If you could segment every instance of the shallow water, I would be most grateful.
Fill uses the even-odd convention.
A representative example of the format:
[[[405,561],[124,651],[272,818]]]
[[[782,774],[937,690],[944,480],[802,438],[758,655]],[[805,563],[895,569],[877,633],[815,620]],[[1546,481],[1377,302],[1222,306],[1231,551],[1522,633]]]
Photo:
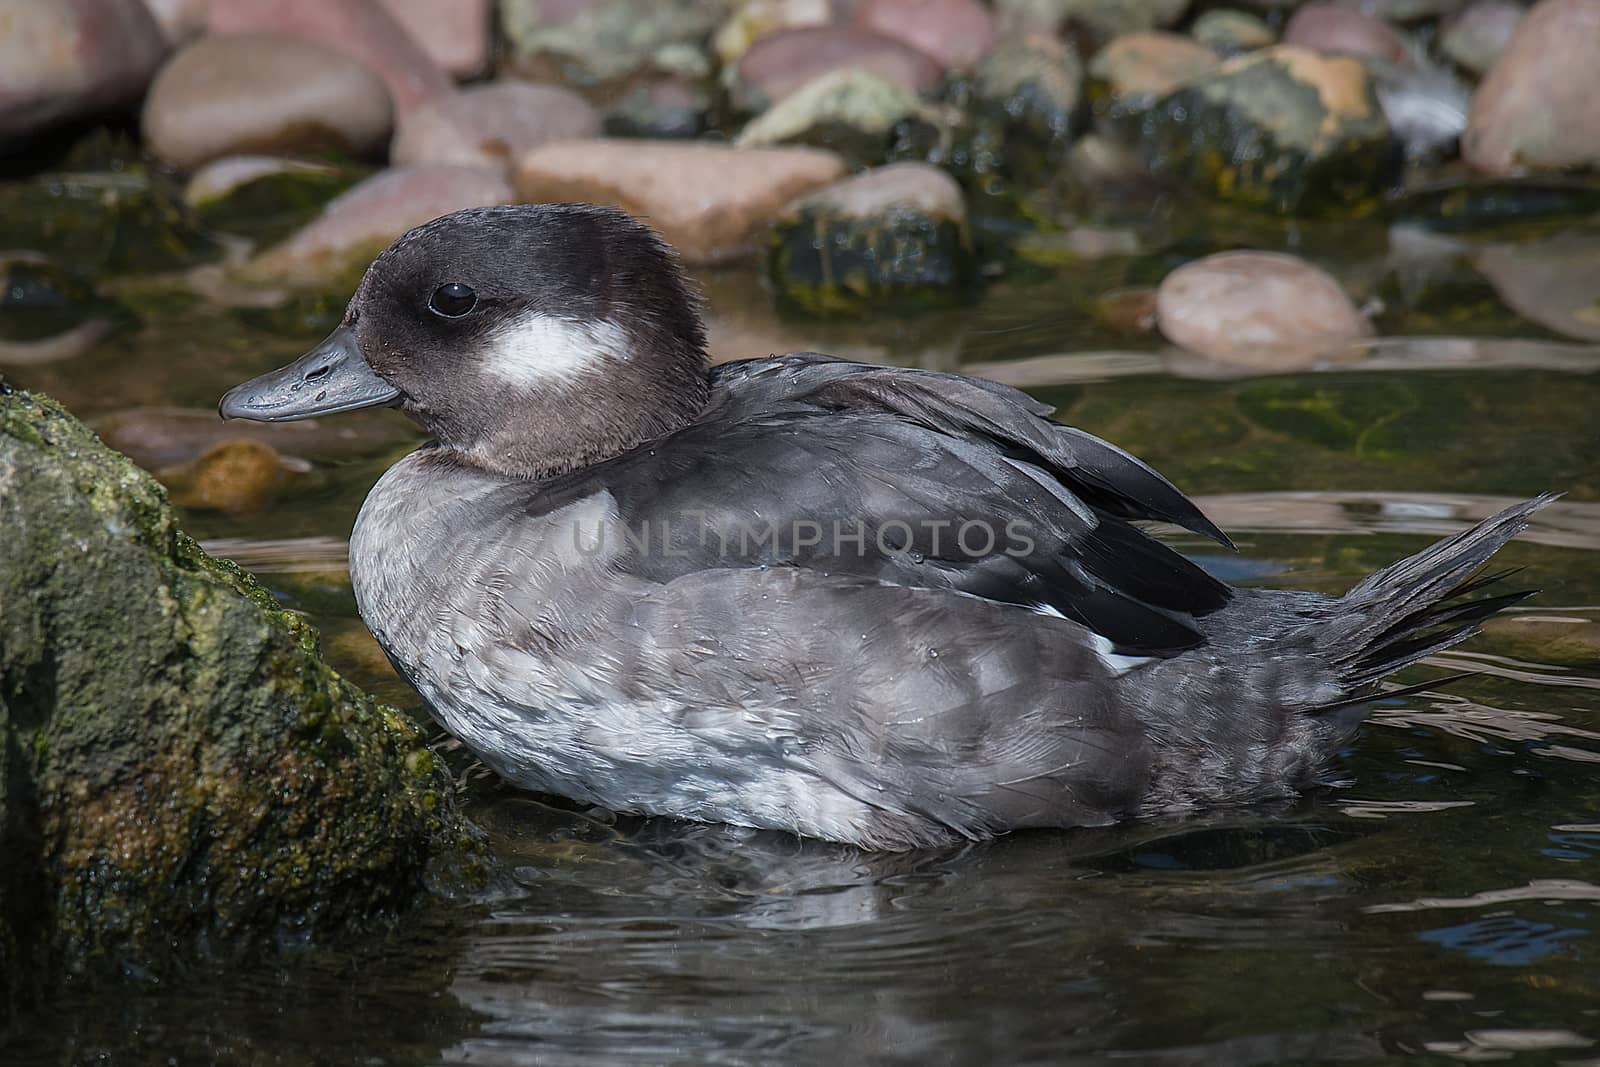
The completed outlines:
[[[1319,257],[1360,294],[1383,300],[1382,340],[1346,363],[1295,373],[1239,377],[1095,325],[1082,311],[1084,294],[1151,280],[1157,265],[1206,250],[1170,219],[1167,252],[1017,273],[970,311],[918,322],[815,326],[773,320],[762,294],[737,275],[707,277],[720,357],[809,347],[945,369],[965,368],[1023,385],[1060,407],[1061,417],[1137,452],[1195,495],[1240,544],[1233,557],[1192,538],[1178,543],[1230,580],[1340,590],[1360,575],[1510,501],[1549,488],[1570,494],[1500,557],[1537,596],[1472,643],[1402,677],[1477,670],[1444,693],[1380,701],[1342,763],[1346,782],[1287,808],[1099,831],[1031,834],[949,851],[882,857],[767,833],[614,816],[503,788],[462,758],[463,787],[512,877],[490,898],[430,909],[358,951],[310,950],[263,971],[160,982],[136,977],[108,992],[72,995],[24,1029],[5,1053],[6,1063],[447,1063],[1090,1062],[1259,1064],[1387,1061],[1600,1064],[1600,417],[1600,352],[1513,317],[1451,257],[1423,272],[1442,298],[1401,294],[1389,236],[1375,224],[1341,234],[1274,230],[1273,240]],[[412,438],[402,419],[361,422],[362,437],[321,454],[262,511],[236,517],[192,511],[185,526],[249,567],[321,625],[333,662],[388,699],[419,710],[359,624],[342,570],[344,538],[367,487]],[[327,311],[268,319],[130,288],[119,295],[143,320],[82,357],[12,373],[90,418],[141,405],[210,406],[226,387],[293,356],[318,337]]]

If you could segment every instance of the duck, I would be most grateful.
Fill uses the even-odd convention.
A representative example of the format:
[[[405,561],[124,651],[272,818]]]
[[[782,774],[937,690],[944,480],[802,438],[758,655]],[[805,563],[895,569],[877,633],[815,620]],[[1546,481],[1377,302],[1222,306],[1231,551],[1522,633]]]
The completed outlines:
[[[1326,781],[1388,675],[1461,641],[1528,592],[1494,592],[1480,569],[1554,497],[1538,495],[1365,578],[1343,595],[1230,586],[1154,536],[1149,526],[1167,523],[1232,547],[1228,537],[1167,479],[1121,448],[1051,418],[1053,408],[995,381],[798,352],[709,366],[700,299],[670,247],[648,226],[617,209],[583,204],[524,204],[457,211],[410,230],[371,262],[333,333],[295,362],[232,388],[219,403],[222,417],[280,422],[373,407],[397,407],[432,437],[383,473],[363,503],[349,542],[352,587],[364,623],[443,728],[512,785],[618,811],[776,830],[877,851],[947,846],[1031,828],[1073,828],[1290,800]]]

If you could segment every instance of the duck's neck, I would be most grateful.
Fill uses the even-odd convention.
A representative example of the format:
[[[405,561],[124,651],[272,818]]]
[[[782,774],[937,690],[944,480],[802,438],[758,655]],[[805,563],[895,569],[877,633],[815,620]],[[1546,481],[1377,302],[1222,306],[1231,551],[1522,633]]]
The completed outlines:
[[[429,419],[424,423],[435,433],[440,445],[462,463],[508,479],[541,480],[589,467],[669,436],[692,423],[707,403],[709,384],[703,368],[672,382],[642,380],[622,373],[607,379],[587,381],[497,408],[495,416],[470,428],[445,420]]]

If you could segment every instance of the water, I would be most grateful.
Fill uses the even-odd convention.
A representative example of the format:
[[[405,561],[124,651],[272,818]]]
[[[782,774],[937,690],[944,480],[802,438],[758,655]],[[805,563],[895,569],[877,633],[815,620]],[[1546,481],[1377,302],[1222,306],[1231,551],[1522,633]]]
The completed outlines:
[[[489,829],[510,877],[493,895],[429,908],[360,947],[318,949],[248,973],[209,974],[72,994],[24,1029],[5,1053],[6,1063],[773,1063],[1382,1063],[1600,1064],[1600,418],[1600,354],[1511,315],[1454,259],[1395,269],[1391,242],[1376,224],[1339,236],[1292,228],[1267,235],[1332,265],[1356,292],[1384,301],[1383,340],[1359,361],[1315,372],[1233,378],[1092,322],[1083,296],[1145,280],[1200,246],[1171,219],[1173,237],[1142,256],[1019,272],[971,311],[918,322],[816,327],[773,320],[749,280],[733,274],[708,277],[721,356],[811,347],[946,369],[966,367],[1029,386],[1071,422],[1133,449],[1195,495],[1241,546],[1233,557],[1192,538],[1177,542],[1230,580],[1333,590],[1514,498],[1553,488],[1570,494],[1500,557],[1537,596],[1471,644],[1401,677],[1405,682],[1460,668],[1479,673],[1444,692],[1380,702],[1341,764],[1345,782],[1284,808],[1081,832],[1037,833],[946,851],[880,856],[774,834],[615,816],[509,790],[459,757],[470,813]],[[333,662],[388,699],[419,710],[360,626],[341,568],[343,541],[367,486],[414,438],[386,413],[362,423],[356,441],[322,446],[266,510],[239,516],[189,512],[186,527],[259,570],[278,594],[319,621]],[[140,405],[211,405],[227,386],[286,360],[317,339],[328,309],[271,319],[228,311],[139,282],[119,293],[143,321],[83,357],[14,374],[89,417]]]

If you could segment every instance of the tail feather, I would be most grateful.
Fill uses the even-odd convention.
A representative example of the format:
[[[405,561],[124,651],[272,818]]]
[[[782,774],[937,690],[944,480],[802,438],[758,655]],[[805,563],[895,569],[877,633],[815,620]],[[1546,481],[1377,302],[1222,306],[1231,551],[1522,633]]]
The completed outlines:
[[[1360,694],[1390,673],[1468,638],[1483,620],[1531,595],[1533,591],[1518,591],[1470,600],[1463,600],[1513,572],[1474,576],[1490,557],[1525,528],[1533,515],[1559,498],[1556,494],[1545,494],[1500,511],[1466,531],[1443,540],[1368,577],[1343,597],[1345,625],[1330,628],[1328,647],[1351,694]]]

